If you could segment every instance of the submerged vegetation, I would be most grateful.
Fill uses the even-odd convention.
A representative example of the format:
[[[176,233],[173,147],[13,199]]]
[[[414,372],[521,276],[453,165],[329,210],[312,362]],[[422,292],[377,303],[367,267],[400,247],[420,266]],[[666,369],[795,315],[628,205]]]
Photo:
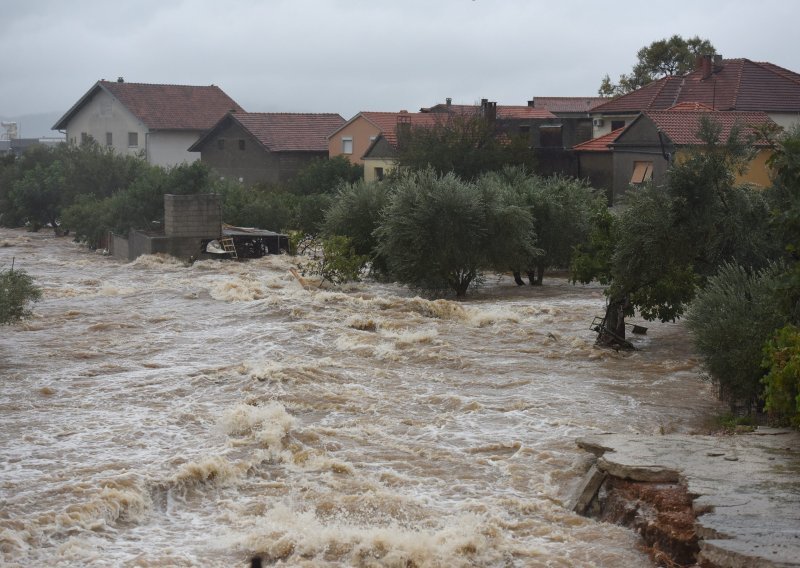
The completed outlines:
[[[8,269],[0,270],[0,325],[14,324],[31,315],[30,304],[37,301],[41,298],[41,289],[35,285],[33,278],[24,271],[16,270],[12,267]]]

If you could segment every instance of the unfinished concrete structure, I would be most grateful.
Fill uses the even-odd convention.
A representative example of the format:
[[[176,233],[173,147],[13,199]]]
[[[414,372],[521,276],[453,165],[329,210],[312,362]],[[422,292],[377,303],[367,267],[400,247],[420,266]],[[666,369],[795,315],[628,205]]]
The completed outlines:
[[[220,197],[215,194],[173,195],[165,193],[164,198],[165,214],[164,231],[144,231],[132,229],[127,237],[112,234],[109,242],[110,252],[113,256],[122,260],[132,260],[141,255],[163,253],[180,258],[199,257],[204,255],[203,243],[220,237],[222,230]]]

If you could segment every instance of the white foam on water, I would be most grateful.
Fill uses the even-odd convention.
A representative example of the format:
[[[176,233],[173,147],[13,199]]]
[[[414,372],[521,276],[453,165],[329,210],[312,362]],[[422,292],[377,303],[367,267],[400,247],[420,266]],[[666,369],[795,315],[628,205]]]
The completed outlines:
[[[595,348],[589,322],[603,307],[602,289],[546,280],[545,286],[517,288],[509,278],[499,278],[463,301],[424,299],[397,285],[361,282],[342,289],[304,289],[292,274],[293,260],[279,255],[247,262],[199,261],[190,266],[169,257],[145,257],[127,265],[61,240],[0,229],[1,257],[25,247],[24,267],[47,291],[28,323],[4,329],[0,358],[0,464],[0,562],[4,565],[242,566],[254,554],[291,566],[612,566],[648,565],[632,532],[572,515],[561,506],[589,464],[574,437],[600,431],[689,431],[714,404],[710,386],[699,378],[697,359],[686,346],[681,325],[651,323],[641,351],[628,355]]]

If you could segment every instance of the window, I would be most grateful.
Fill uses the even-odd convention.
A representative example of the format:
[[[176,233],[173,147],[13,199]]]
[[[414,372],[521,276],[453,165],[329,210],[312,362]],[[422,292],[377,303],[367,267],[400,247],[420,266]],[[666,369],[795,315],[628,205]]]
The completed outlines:
[[[625,127],[625,123],[626,124],[624,120],[612,120],[611,123],[611,129],[612,131]]]
[[[239,139],[238,142],[238,147],[240,151],[244,151],[246,146],[245,144],[245,140],[243,139]]]
[[[651,180],[652,176],[653,162],[649,161],[635,161],[633,172],[630,183],[633,184],[641,184]]]
[[[342,154],[353,154],[353,141],[352,137],[342,137]]]
[[[85,132],[81,132],[81,145],[86,144],[89,140],[89,135]]]
[[[225,139],[221,138],[217,139],[217,148],[220,150],[224,150],[225,146]]]
[[[519,128],[519,134],[524,136],[526,137],[529,135],[530,131],[530,126],[526,125],[520,125]]]
[[[138,147],[138,133],[136,132],[129,132],[128,135],[128,146],[131,147]]]
[[[111,132],[107,132],[106,135],[106,146],[112,146],[113,144],[113,135]]]
[[[374,168],[375,178],[376,180],[381,181],[384,179],[384,168],[380,167],[376,167]]]

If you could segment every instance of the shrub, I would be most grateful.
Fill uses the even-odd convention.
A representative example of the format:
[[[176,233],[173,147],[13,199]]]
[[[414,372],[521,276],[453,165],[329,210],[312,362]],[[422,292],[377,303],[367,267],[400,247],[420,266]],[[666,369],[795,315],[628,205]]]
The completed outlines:
[[[321,257],[315,254],[315,258],[304,265],[302,269],[303,273],[322,277],[321,282],[327,281],[337,285],[352,281],[357,281],[361,271],[368,259],[367,256],[357,254],[349,238],[342,236],[333,236],[322,240],[321,246],[322,250]]]
[[[780,424],[790,424],[796,428],[800,428],[800,329],[793,325],[787,325],[777,331],[764,348],[763,366],[768,369],[768,374],[762,379],[765,386],[765,408],[770,414],[774,421]]]
[[[17,270],[12,269],[0,271],[0,324],[13,324],[31,315],[29,304],[39,300],[41,296],[41,291],[34,283],[32,277],[23,271]]]
[[[717,274],[709,279],[706,287],[697,294],[687,318],[687,324],[693,336],[695,346],[702,356],[713,379],[719,384],[722,396],[730,403],[732,410],[740,403],[752,410],[762,392],[761,380],[765,372],[761,366],[763,345],[775,330],[786,323],[786,316],[775,301],[775,286],[779,282],[782,269],[781,265],[771,264],[759,271],[750,272],[738,265],[725,263],[720,268]]]

